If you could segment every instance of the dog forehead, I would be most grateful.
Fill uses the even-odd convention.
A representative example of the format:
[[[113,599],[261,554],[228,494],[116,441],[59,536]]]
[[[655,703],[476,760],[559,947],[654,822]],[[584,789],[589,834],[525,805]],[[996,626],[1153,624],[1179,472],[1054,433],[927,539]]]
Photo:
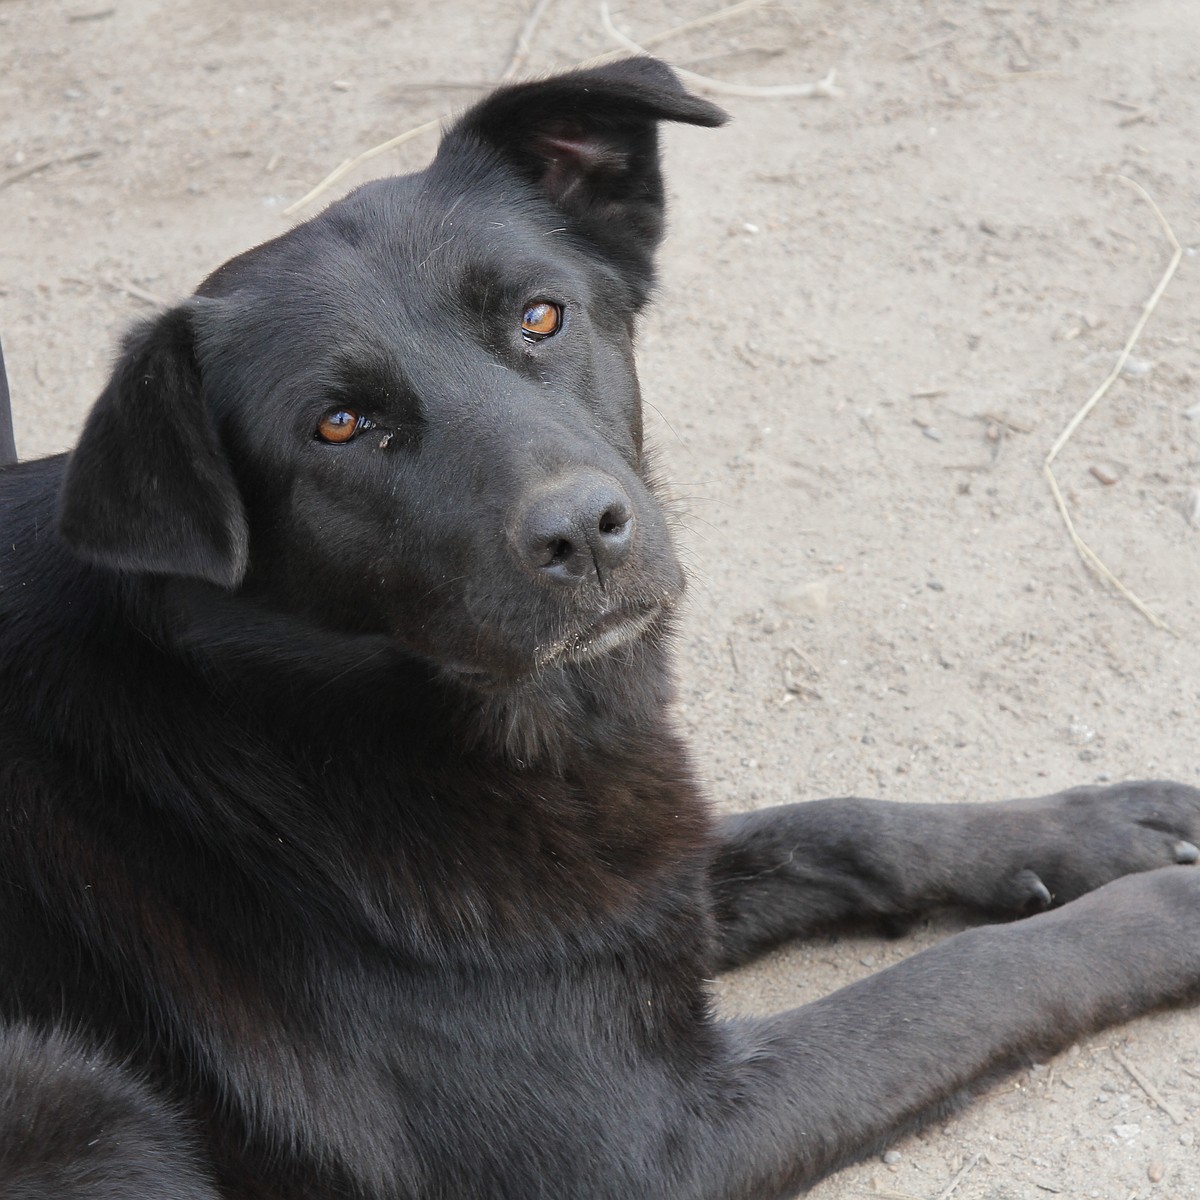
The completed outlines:
[[[484,173],[475,178],[424,173],[366,184],[309,221],[225,264],[202,286],[197,339],[206,376],[217,395],[254,397],[253,406],[269,397],[288,406],[341,387],[349,364],[371,363],[374,375],[389,374],[398,388],[420,389],[432,358],[442,381],[466,369],[470,353],[457,365],[450,352],[480,338],[482,329],[499,311],[518,324],[523,305],[549,292],[584,302],[597,285],[592,275],[601,268],[571,242],[559,213],[519,183]]]
[[[517,180],[482,171],[450,176],[434,170],[388,179],[364,185],[311,220],[223,265],[206,280],[198,295],[228,301],[230,333],[236,335],[249,318],[255,326],[289,327],[330,334],[349,323],[419,328],[491,290],[508,291],[556,276],[582,284],[588,264],[569,236],[561,214]]]
[[[586,261],[572,241],[563,214],[522,180],[489,164],[486,159],[449,170],[440,160],[421,174],[382,181],[361,188],[326,213],[338,237],[358,250],[357,269],[387,290],[390,302],[409,306],[418,319],[431,299],[459,303],[477,286],[516,288],[539,276],[578,276],[586,270]]]

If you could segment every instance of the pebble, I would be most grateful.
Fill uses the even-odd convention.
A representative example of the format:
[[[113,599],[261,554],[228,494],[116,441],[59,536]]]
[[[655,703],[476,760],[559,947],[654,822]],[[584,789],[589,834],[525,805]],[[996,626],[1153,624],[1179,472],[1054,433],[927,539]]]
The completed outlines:
[[[817,616],[826,612],[830,606],[830,592],[828,579],[820,579],[811,581],[798,585],[775,598],[777,603],[786,610],[797,614]]]
[[[1076,745],[1085,745],[1093,741],[1097,735],[1097,731],[1078,719],[1073,719],[1067,729],[1067,738]]]
[[[1191,1147],[1194,1143],[1195,1138],[1193,1131],[1185,1131],[1179,1135],[1179,1140],[1180,1144],[1186,1147]]]
[[[1122,366],[1121,374],[1130,378],[1139,378],[1147,376],[1152,370],[1154,365],[1152,361],[1128,357]]]
[[[1161,1162],[1155,1161],[1150,1163],[1147,1169],[1147,1177],[1151,1183],[1157,1183],[1161,1181],[1165,1173],[1164,1165]]]
[[[881,1160],[888,1165],[898,1164],[902,1159],[902,1155],[899,1151],[892,1149],[884,1153]]]
[[[1200,527],[1200,487],[1192,487],[1185,498],[1183,510],[1185,517],[1189,523],[1195,527]]]
[[[1132,1141],[1137,1137],[1140,1131],[1140,1126],[1136,1124],[1130,1123],[1128,1124],[1117,1124],[1112,1127],[1112,1133],[1118,1138],[1123,1141]]]

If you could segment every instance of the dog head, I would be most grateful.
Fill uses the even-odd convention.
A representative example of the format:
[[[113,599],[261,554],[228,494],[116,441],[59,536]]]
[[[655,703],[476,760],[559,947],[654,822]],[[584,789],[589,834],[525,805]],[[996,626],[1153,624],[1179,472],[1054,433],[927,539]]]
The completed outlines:
[[[724,114],[683,90],[670,70],[651,59],[633,60],[496,91],[449,129],[432,164],[421,173],[367,184],[314,219],[218,268],[192,299],[133,333],[69,460],[60,506],[60,533],[79,556],[117,571],[195,579],[340,632],[383,634],[445,671],[469,680],[502,681],[605,653],[642,635],[680,595],[682,578],[646,465],[632,346],[633,321],[648,297],[664,216],[656,124],[664,119],[717,126]]]

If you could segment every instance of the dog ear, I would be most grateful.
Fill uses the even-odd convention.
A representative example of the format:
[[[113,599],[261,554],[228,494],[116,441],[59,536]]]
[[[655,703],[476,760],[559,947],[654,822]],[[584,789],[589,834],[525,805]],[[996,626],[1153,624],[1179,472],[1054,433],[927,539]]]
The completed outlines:
[[[88,561],[128,571],[190,576],[232,589],[241,581],[247,567],[248,533],[242,501],[207,405],[195,352],[190,304],[171,310],[130,333],[112,375],[86,421],[79,443],[68,460],[59,506],[59,532],[71,548]]]
[[[652,254],[662,235],[664,198],[659,162],[657,122],[667,120],[712,127],[725,123],[727,115],[714,105],[687,92],[671,69],[655,59],[640,57],[497,90],[474,107],[447,133],[437,158],[452,158],[465,139],[482,140],[572,218],[577,228],[612,257],[635,272],[648,287],[652,272]]]

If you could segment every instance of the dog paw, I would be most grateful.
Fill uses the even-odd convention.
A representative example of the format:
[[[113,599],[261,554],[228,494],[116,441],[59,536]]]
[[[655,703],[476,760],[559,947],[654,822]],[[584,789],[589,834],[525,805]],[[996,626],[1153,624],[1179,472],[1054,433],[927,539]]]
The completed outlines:
[[[1098,787],[1080,787],[1030,803],[1027,852],[1021,867],[1038,875],[1058,905],[1122,876],[1167,866],[1196,864],[1200,858],[1200,789],[1170,782],[1141,782]]]

